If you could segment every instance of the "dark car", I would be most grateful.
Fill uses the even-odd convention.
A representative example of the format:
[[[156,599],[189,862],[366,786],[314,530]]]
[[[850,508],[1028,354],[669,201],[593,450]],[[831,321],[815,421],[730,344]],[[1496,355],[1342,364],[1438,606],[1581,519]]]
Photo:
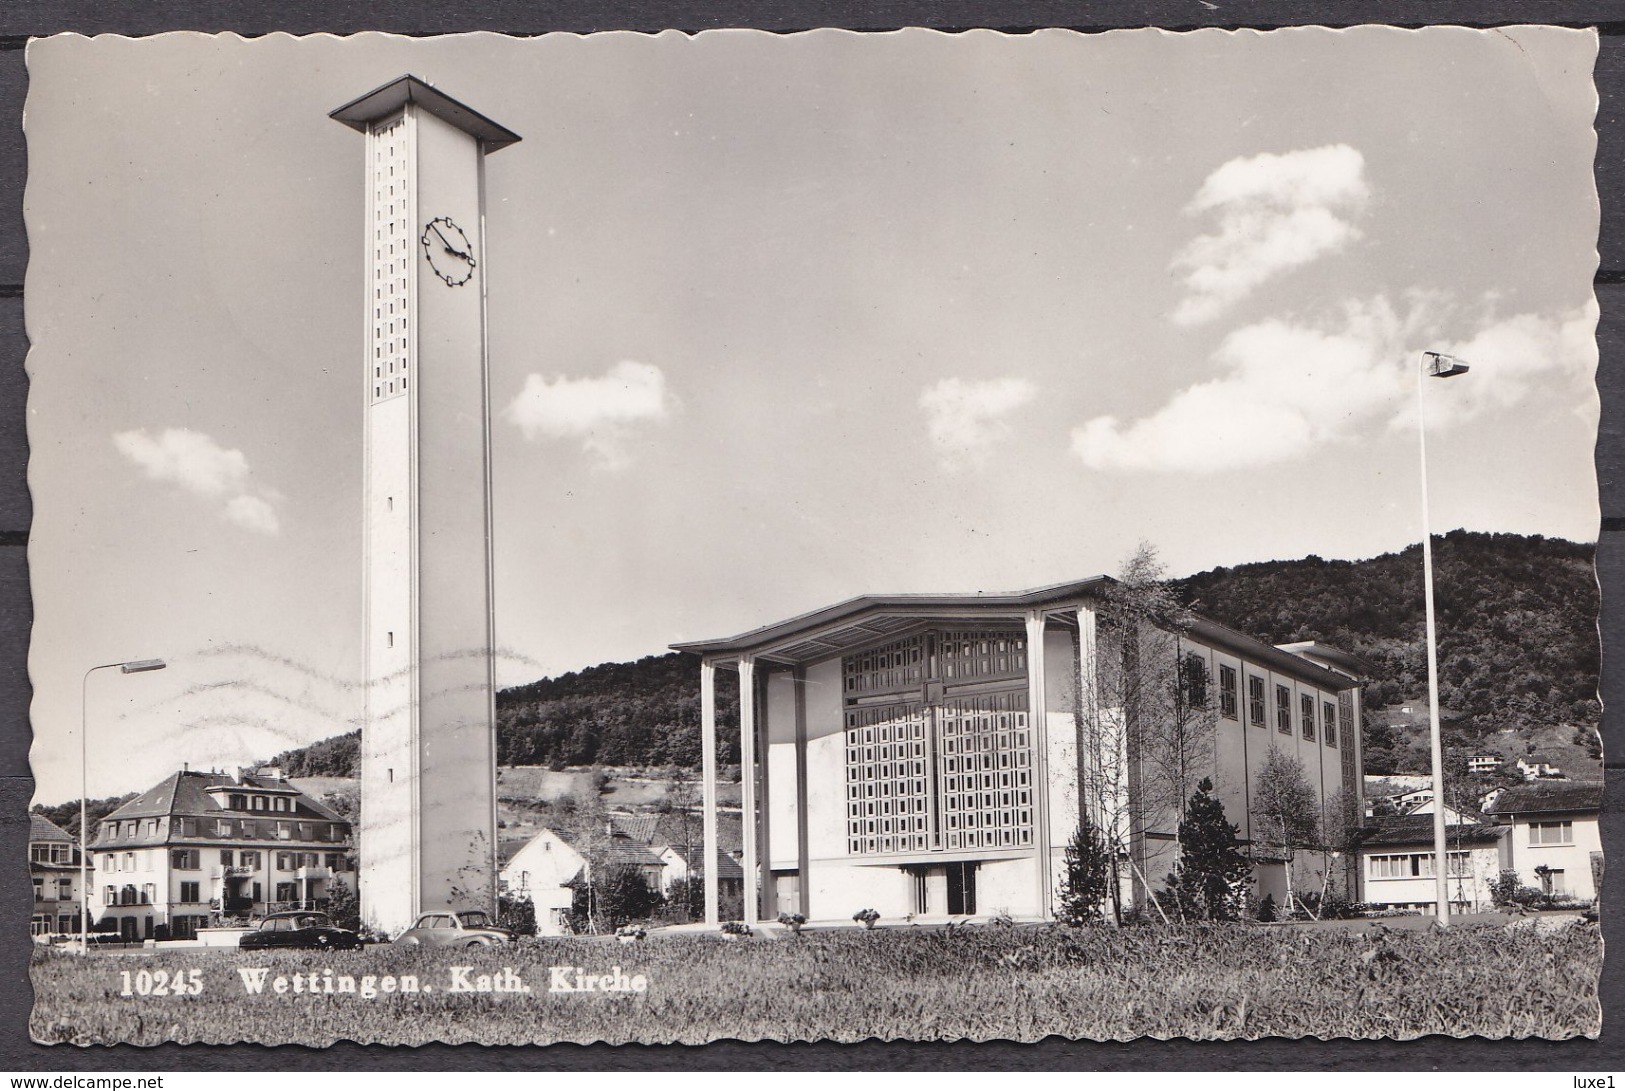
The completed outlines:
[[[396,945],[415,946],[480,947],[512,943],[515,937],[513,931],[495,926],[485,911],[472,911],[428,913],[421,916],[413,927],[406,930],[393,941]]]
[[[361,946],[361,937],[355,931],[334,927],[325,912],[295,911],[270,914],[257,922],[256,929],[239,937],[239,948],[246,949],[288,948],[314,949],[353,949]]]

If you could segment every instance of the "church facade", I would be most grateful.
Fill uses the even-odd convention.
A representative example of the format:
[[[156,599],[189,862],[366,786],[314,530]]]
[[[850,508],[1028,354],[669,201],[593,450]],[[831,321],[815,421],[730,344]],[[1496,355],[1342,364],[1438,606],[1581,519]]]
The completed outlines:
[[[1142,906],[1172,868],[1181,794],[1207,776],[1255,859],[1255,895],[1283,897],[1290,867],[1295,890],[1319,889],[1327,882],[1358,898],[1356,862],[1272,848],[1253,807],[1261,771],[1273,750],[1297,763],[1329,829],[1339,811],[1360,814],[1360,661],[1316,642],[1273,646],[1196,615],[1169,626],[1113,624],[1114,580],[1097,578],[1008,594],[864,596],[732,637],[673,645],[700,658],[707,833],[714,832],[717,769],[716,672],[737,672],[739,680],[746,918],[754,921],[797,912],[814,921],[841,921],[866,908],[891,921],[1006,915],[1022,920],[1054,917],[1061,889],[1065,847],[1085,813],[1117,849],[1119,896],[1126,907]],[[1177,790],[1157,790],[1170,733],[1186,747]],[[718,916],[714,881],[707,897],[708,920]]]

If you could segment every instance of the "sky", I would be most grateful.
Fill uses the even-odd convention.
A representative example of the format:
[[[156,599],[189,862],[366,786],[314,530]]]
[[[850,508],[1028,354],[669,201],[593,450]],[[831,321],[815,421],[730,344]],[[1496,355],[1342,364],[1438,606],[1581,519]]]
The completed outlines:
[[[233,768],[360,724],[362,423],[365,394],[362,138],[327,112],[400,74],[414,73],[524,137],[487,158],[487,247],[498,681],[507,685],[746,630],[861,593],[1007,591],[1114,571],[1143,539],[1175,575],[1272,558],[1368,558],[1421,538],[1415,378],[1422,350],[1455,353],[1472,372],[1425,388],[1432,526],[1596,539],[1594,36],[1555,28],[1253,32],[972,33],[463,36],[53,38],[29,44],[26,318],[30,377],[33,764],[41,802],[78,798],[82,693],[94,796],[146,788],[179,766]],[[130,676],[89,666],[153,656],[169,668]]]

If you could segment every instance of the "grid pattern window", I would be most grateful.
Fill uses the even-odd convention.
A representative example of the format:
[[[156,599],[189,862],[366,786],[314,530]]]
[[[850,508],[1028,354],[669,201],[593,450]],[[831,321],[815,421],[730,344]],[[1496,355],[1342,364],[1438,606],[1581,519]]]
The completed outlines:
[[[849,851],[854,854],[923,851],[930,847],[930,795],[926,748],[928,723],[923,705],[915,703],[849,708],[846,718],[847,799]]]
[[[1196,652],[1188,652],[1179,660],[1179,698],[1184,712],[1206,710],[1209,706],[1209,673],[1205,657]]]
[[[1338,720],[1338,714],[1337,706],[1333,701],[1322,701],[1323,734],[1326,745],[1335,748],[1338,744],[1337,724]]]
[[[1219,676],[1220,713],[1223,718],[1234,720],[1238,717],[1238,681],[1236,668],[1226,665],[1219,665]]]
[[[1357,728],[1354,715],[1354,697],[1352,691],[1339,694],[1339,718],[1347,740],[1341,748],[1341,757],[1343,789],[1347,798],[1353,799],[1359,797],[1360,787],[1356,758]]]
[[[1024,677],[1026,672],[1026,644],[1023,636],[1006,632],[964,631],[939,633],[936,637],[937,665],[936,676],[948,684],[975,681],[1018,678]]]
[[[201,866],[199,849],[179,849],[171,851],[171,866],[177,870],[198,870]]]
[[[1569,820],[1561,821],[1531,822],[1529,844],[1533,846],[1546,845],[1567,845],[1573,843],[1573,823]]]
[[[1316,736],[1316,724],[1315,720],[1316,700],[1312,694],[1301,694],[1300,699],[1300,726],[1303,739],[1313,741]]]
[[[922,635],[890,643],[847,658],[844,664],[844,691],[848,697],[869,694],[893,692],[902,689],[919,687],[924,683],[926,667],[926,638]]]
[[[1249,721],[1252,726],[1262,727],[1266,724],[1266,689],[1265,680],[1259,675],[1248,675],[1249,701]]]
[[[415,245],[410,237],[409,206],[407,184],[410,153],[408,130],[404,117],[374,130],[371,138],[373,189],[373,280],[374,288],[372,332],[372,402],[376,404],[406,393],[410,352],[407,311],[409,264],[415,256]]]
[[[969,697],[947,702],[938,710],[942,775],[942,815],[945,849],[1029,848],[1032,842],[1033,789],[1026,692],[1014,691]]]
[[[846,656],[843,667],[848,852],[858,855],[1031,847],[1034,798],[1032,740],[1027,714],[1027,648],[1021,631],[989,630],[930,631]]]
[[[1291,695],[1289,687],[1277,684],[1275,688],[1277,727],[1279,732],[1290,735],[1292,731],[1292,718]]]

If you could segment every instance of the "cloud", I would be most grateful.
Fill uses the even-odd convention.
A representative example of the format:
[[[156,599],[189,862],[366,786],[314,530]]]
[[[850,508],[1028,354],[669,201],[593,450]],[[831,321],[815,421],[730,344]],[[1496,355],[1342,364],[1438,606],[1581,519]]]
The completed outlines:
[[[208,435],[183,428],[169,428],[154,439],[143,429],[115,433],[112,440],[120,453],[153,480],[178,486],[193,495],[207,499],[228,498],[222,513],[229,521],[250,530],[269,535],[278,534],[279,522],[270,498],[274,495],[252,486],[248,461],[240,450],[224,448]]]
[[[1006,416],[1034,399],[1037,390],[1032,383],[1021,378],[1008,377],[986,381],[969,381],[947,377],[921,392],[919,405],[926,415],[928,433],[947,467],[954,468],[964,463],[982,463],[991,448],[1008,436],[1011,428]]]
[[[1181,272],[1189,293],[1174,310],[1174,320],[1185,325],[1207,322],[1275,275],[1339,250],[1360,235],[1345,215],[1359,212],[1368,194],[1362,153],[1347,145],[1339,144],[1278,154],[1263,154],[1229,160],[1210,174],[1185,210],[1188,215],[1216,214],[1216,231],[1196,237],[1174,256],[1170,268]]]
[[[520,427],[527,439],[580,439],[584,449],[614,468],[626,464],[625,442],[631,427],[663,421],[673,412],[677,400],[669,393],[664,373],[656,366],[625,360],[613,366],[603,376],[576,378],[560,376],[550,379],[531,373],[521,391],[503,412],[505,417]]]
[[[261,497],[240,494],[229,501],[226,510],[226,517],[232,522],[247,529],[268,535],[276,535],[279,531],[279,521],[275,510],[269,502]]]
[[[1429,408],[1429,428],[1447,427],[1531,397],[1537,385],[1555,385],[1566,398],[1595,397],[1590,376],[1595,367],[1595,304],[1558,314],[1524,314],[1481,322],[1478,332],[1460,341],[1442,341],[1428,333],[1440,320],[1432,300],[1416,303],[1403,315],[1382,297],[1349,305],[1328,327],[1279,319],[1249,325],[1227,335],[1211,358],[1218,375],[1177,392],[1159,409],[1129,424],[1111,416],[1097,417],[1072,430],[1072,451],[1089,467],[1100,470],[1135,470],[1200,474],[1267,465],[1306,455],[1324,445],[1349,441],[1374,428],[1414,428],[1414,368],[1420,366],[1419,344],[1463,357],[1474,369],[1448,402],[1435,398]]]

